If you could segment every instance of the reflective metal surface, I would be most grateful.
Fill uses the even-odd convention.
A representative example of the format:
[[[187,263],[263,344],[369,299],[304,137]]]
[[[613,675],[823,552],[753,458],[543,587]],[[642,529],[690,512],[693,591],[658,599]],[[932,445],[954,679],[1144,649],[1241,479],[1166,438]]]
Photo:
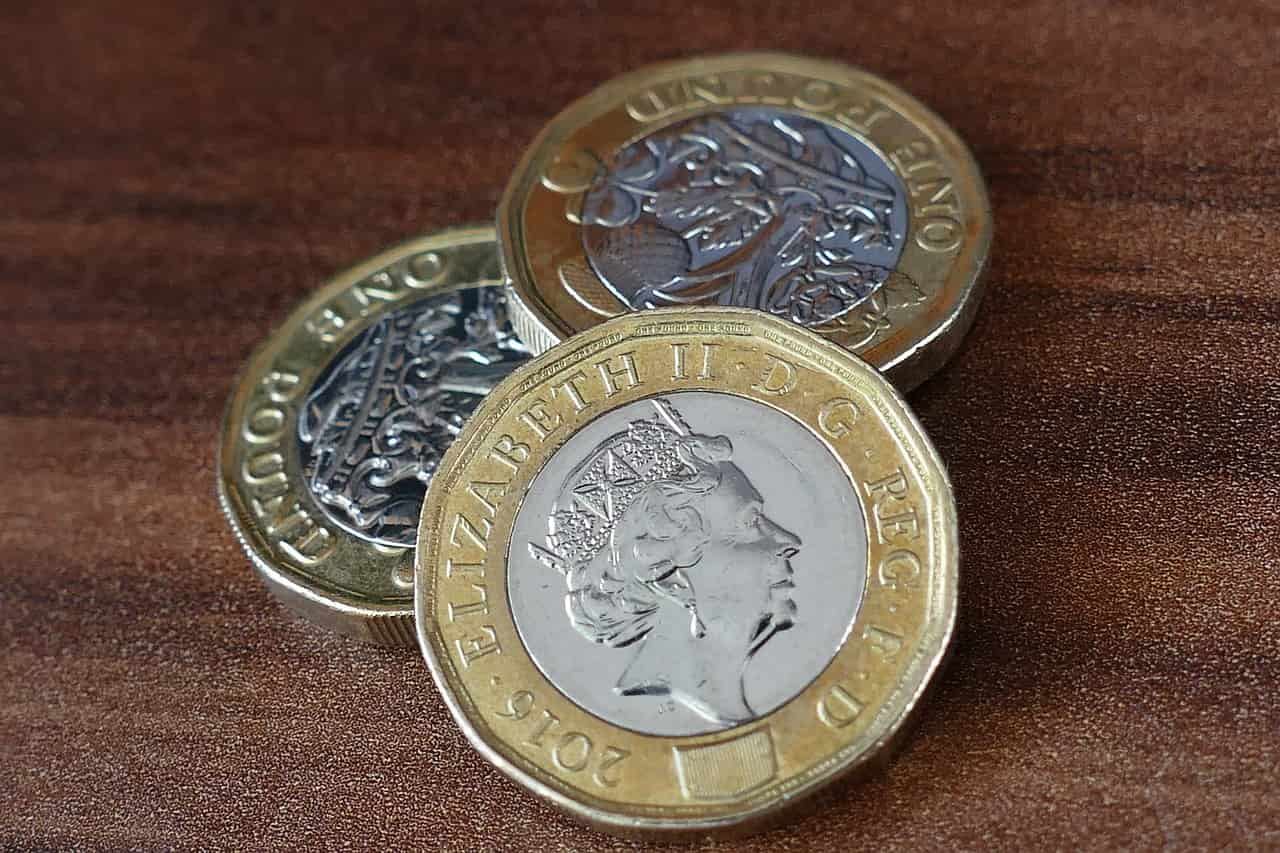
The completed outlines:
[[[325,370],[308,395],[297,424],[308,488],[331,520],[356,536],[385,546],[413,546],[425,490],[443,454],[479,400],[529,354],[509,327],[502,288],[490,285],[429,297],[384,316],[365,331]]]
[[[626,835],[686,836],[762,826],[838,777],[883,767],[943,658],[955,621],[958,560],[955,508],[946,471],[905,402],[880,372],[824,337],[778,316],[738,307],[638,310],[600,324],[516,369],[481,402],[441,462],[423,507],[415,558],[416,634],[441,700],[479,753],[522,786],[583,820]]]
[[[612,410],[574,435],[546,464],[531,485],[517,516],[508,561],[508,592],[520,637],[541,670],[572,701],[609,722],[646,734],[691,735],[727,728],[764,715],[799,693],[832,659],[852,625],[865,584],[867,544],[856,496],[839,462],[814,434],[778,411],[731,394],[695,391],[665,395]]]
[[[964,143],[937,114],[889,81],[848,65],[787,54],[763,52],[694,57],[645,67],[604,82],[554,116],[530,144],[507,185],[496,216],[504,271],[512,290],[512,324],[531,350],[539,353],[611,317],[641,309],[689,305],[754,307],[809,328],[867,360],[903,390],[919,385],[955,353],[977,310],[992,236],[991,212],[982,175]]]
[[[379,645],[412,645],[412,563],[417,519],[427,484],[468,414],[494,384],[524,358],[524,351],[509,329],[492,227],[480,226],[445,230],[397,245],[331,277],[300,303],[249,357],[229,402],[218,447],[218,496],[232,529],[264,582],[283,603],[308,620]]]
[[[902,250],[908,219],[905,187],[881,156],[848,132],[789,111],[756,107],[689,119],[646,136],[609,156],[587,192],[582,213],[584,249],[596,274],[618,298],[633,309],[675,305],[720,304],[762,309],[814,328],[840,318],[885,283]]]

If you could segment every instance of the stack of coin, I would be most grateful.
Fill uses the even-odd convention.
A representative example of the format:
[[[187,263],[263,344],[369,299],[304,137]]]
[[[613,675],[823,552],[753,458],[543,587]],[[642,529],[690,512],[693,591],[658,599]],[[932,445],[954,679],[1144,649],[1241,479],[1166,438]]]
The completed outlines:
[[[505,774],[575,816],[617,833],[693,834],[758,826],[822,785],[887,757],[945,655],[955,623],[958,552],[955,506],[944,466],[902,396],[952,355],[975,314],[992,227],[978,166],[956,135],[923,105],[889,83],[848,66],[777,54],[741,54],[656,65],[609,82],[555,116],[529,148],[504,193],[496,226],[447,231],[398,246],[337,277],[304,303],[249,360],[227,410],[219,452],[219,497],[236,533],[273,593],[306,618],[379,644],[420,646],[442,695],[467,739]]]

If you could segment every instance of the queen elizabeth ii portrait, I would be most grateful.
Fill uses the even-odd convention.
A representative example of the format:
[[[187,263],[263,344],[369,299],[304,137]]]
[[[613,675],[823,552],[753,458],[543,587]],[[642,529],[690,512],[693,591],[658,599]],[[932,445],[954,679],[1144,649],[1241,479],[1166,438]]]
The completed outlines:
[[[595,447],[566,477],[550,516],[545,544],[529,542],[531,555],[562,573],[566,583],[565,612],[573,627],[585,639],[617,650],[627,658],[613,689],[620,696],[665,696],[718,726],[729,727],[757,717],[744,691],[744,674],[754,655],[779,632],[793,627],[797,610],[790,594],[794,585],[791,561],[802,541],[768,516],[765,499],[733,459],[734,449],[728,437],[695,433],[668,399],[653,399],[656,417],[636,420]]]

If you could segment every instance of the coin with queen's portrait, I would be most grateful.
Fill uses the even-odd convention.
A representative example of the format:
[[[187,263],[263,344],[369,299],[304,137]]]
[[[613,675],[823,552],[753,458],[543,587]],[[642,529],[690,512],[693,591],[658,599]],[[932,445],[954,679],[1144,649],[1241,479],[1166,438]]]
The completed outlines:
[[[519,783],[585,821],[628,834],[701,832],[760,823],[838,776],[867,767],[897,741],[948,645],[954,620],[957,561],[954,504],[942,464],[901,397],[875,369],[792,321],[741,308],[705,307],[699,310],[651,309],[605,322],[519,368],[482,401],[439,466],[423,509],[416,556],[415,599],[419,642],[441,695],[473,746]]]
[[[514,546],[509,559],[509,594],[522,640],[542,670],[592,711],[636,731],[692,735],[752,720],[792,697],[826,665],[849,629],[862,592],[864,542],[861,525],[846,523],[857,498],[839,476],[836,459],[789,419],[731,396],[694,391],[656,397],[608,413],[569,440],[534,481],[515,521],[515,546],[541,518],[545,537],[528,541],[526,555]],[[769,468],[781,460],[813,470],[816,490],[800,491]],[[557,608],[530,557],[563,575],[563,600]],[[798,622],[804,628],[769,649],[769,641]],[[831,552],[851,555],[848,562],[823,557]],[[622,424],[626,426],[589,447],[601,434]],[[561,468],[575,462],[561,482]]]

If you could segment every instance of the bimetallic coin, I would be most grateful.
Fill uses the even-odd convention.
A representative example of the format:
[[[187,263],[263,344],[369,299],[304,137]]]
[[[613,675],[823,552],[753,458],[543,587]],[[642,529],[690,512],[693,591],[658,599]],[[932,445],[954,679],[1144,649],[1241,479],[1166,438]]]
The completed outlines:
[[[507,187],[498,214],[498,235],[513,296],[512,320],[530,347],[539,352],[575,333],[620,313],[661,307],[718,305],[756,308],[804,326],[860,354],[906,390],[922,382],[955,351],[976,310],[991,237],[991,217],[984,183],[970,152],[948,126],[915,99],[880,78],[847,66],[778,54],[736,54],[653,66],[613,80],[567,108],[535,139]]]
[[[484,400],[444,458],[422,512],[415,573],[418,638],[440,692],[473,745],[510,777],[579,818],[623,834],[686,834],[756,826],[822,785],[887,755],[944,656],[955,620],[958,559],[955,508],[945,469],[904,400],[877,371],[839,346],[789,321],[745,308],[640,311],[605,322],[519,368]]]
[[[225,417],[219,449],[219,495],[230,524],[268,586],[288,606],[313,621],[372,642],[391,645],[412,645],[412,551],[425,492],[444,454],[479,401],[528,354],[508,324],[492,228],[476,227],[444,232],[397,246],[334,278],[299,307],[252,356],[240,378]]]

